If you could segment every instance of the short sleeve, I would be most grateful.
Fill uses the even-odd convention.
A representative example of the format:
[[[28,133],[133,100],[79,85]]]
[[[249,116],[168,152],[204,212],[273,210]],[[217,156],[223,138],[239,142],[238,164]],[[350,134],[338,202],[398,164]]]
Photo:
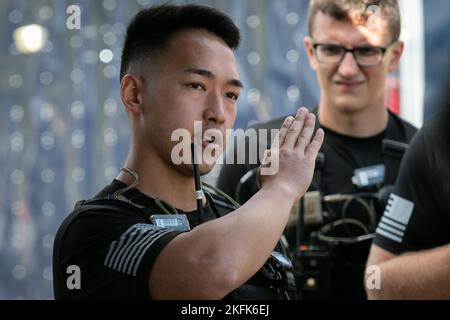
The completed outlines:
[[[448,224],[439,205],[440,201],[439,182],[442,178],[436,177],[430,159],[433,152],[433,143],[426,140],[426,131],[422,130],[414,138],[403,160],[394,191],[390,198],[382,218],[377,229],[374,244],[396,255],[406,252],[424,250],[438,246],[448,237]]]
[[[108,212],[104,210],[85,211],[72,222],[62,236],[58,231],[56,239],[60,238],[60,243],[54,245],[59,247],[59,261],[54,261],[54,268],[59,268],[58,272],[54,272],[55,280],[55,298],[68,299],[149,299],[150,295],[148,286],[150,272],[157,257],[161,251],[179,232],[157,227],[149,223],[145,223],[145,219],[131,212]],[[72,274],[68,271],[70,266],[77,266],[80,273],[80,288],[70,285]]]

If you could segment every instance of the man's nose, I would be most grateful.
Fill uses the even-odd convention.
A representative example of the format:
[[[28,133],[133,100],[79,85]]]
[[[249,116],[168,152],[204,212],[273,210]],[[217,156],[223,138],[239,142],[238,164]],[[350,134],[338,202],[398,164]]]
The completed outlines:
[[[225,116],[223,96],[219,90],[212,90],[208,95],[204,117],[208,122],[223,123],[225,120]]]
[[[354,56],[351,52],[347,52],[344,57],[339,66],[338,72],[342,77],[349,78],[355,76],[359,71],[359,66]]]

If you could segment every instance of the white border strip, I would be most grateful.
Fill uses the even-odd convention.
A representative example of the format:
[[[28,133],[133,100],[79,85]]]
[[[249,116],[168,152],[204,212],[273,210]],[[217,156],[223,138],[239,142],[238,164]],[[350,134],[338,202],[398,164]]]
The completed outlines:
[[[400,72],[401,116],[413,124],[420,128],[423,124],[423,120],[425,88],[425,52],[424,23],[423,0],[399,0],[402,22],[402,31],[401,38],[405,43],[405,50],[400,63]]]

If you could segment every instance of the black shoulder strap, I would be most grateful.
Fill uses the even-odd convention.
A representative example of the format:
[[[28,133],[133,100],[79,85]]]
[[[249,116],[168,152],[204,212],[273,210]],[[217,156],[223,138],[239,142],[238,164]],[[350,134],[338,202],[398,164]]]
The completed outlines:
[[[400,167],[403,156],[408,146],[410,138],[404,124],[403,124],[401,119],[389,111],[389,118],[384,141],[383,139],[382,152],[385,169],[385,185],[394,185]],[[391,148],[395,149],[395,152],[389,152]]]
[[[207,196],[209,196],[208,198],[212,201],[213,205],[218,206],[231,210],[236,210],[237,208],[234,204],[229,201],[229,200],[222,196],[211,192],[205,191],[204,191]]]

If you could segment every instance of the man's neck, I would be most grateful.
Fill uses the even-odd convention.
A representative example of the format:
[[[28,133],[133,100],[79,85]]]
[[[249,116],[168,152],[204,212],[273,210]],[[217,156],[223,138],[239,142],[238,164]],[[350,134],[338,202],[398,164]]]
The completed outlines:
[[[340,134],[352,137],[363,138],[374,136],[382,132],[386,129],[388,122],[388,117],[389,117],[387,108],[383,107],[365,109],[354,112],[344,112],[325,103],[321,103],[318,110],[319,120],[321,125]]]
[[[124,166],[125,167],[134,171],[139,175],[139,182],[136,188],[141,192],[154,199],[159,198],[169,203],[174,207],[187,212],[197,209],[195,194],[194,178],[182,174],[166,163],[154,153],[143,154],[142,152],[134,152],[132,146]],[[116,179],[128,185],[134,182],[133,176],[125,172],[121,172]]]

